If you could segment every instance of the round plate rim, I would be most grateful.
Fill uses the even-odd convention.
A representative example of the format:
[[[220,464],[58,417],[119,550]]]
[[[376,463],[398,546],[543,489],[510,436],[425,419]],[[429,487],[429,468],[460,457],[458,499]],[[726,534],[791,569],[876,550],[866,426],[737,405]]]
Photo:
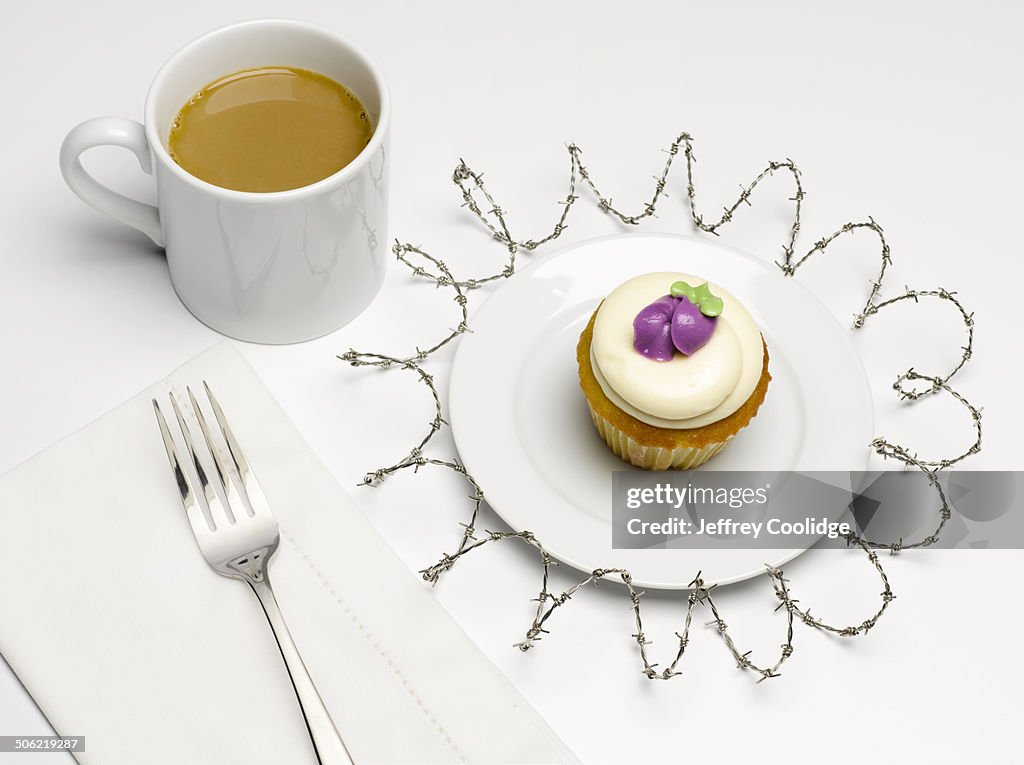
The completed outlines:
[[[602,235],[574,242],[540,257],[517,270],[513,278],[528,278],[533,271],[580,248],[612,240],[660,239],[696,243],[729,252],[767,271],[771,270],[772,263],[736,247],[699,236],[666,232],[639,232]],[[830,309],[808,288],[796,279],[792,280],[803,293],[829,316],[846,339],[860,375],[858,381],[862,384],[869,413],[869,420],[873,429],[875,412],[868,377],[861,358],[844,327]],[[465,356],[464,343],[459,342],[454,354],[450,371],[448,403],[452,436],[462,464],[472,474],[459,438],[458,417],[455,413],[458,407],[452,394],[452,382],[457,376],[461,358]],[[652,589],[685,591],[693,589],[691,584],[659,582],[632,577],[632,585]],[[765,572],[763,565],[754,570],[716,579],[704,584],[727,585],[751,579]],[[564,552],[550,549],[545,545],[545,549],[551,557],[584,573],[588,573],[593,570]],[[777,548],[780,554],[772,559],[772,566],[782,566],[805,552],[807,548]],[[500,290],[513,287],[511,279],[496,288],[475,310],[470,318],[470,324]],[[522,530],[496,506],[488,503],[496,514],[517,531]],[[479,486],[487,502],[487,492],[485,486]],[[870,455],[865,447],[865,466]],[[537,534],[538,540],[543,544],[542,534]]]

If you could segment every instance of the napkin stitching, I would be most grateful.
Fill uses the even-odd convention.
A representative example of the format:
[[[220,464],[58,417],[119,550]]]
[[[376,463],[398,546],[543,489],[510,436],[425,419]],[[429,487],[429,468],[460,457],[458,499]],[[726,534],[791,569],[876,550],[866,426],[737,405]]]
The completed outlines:
[[[337,591],[312,559],[291,535],[279,525],[279,529],[283,538],[287,540],[314,574],[322,587],[334,600],[358,627],[364,637],[383,659],[389,670],[407,692],[436,731],[464,764],[470,762],[459,748],[449,733],[429,709],[423,699],[402,672],[395,662],[351,607]]]

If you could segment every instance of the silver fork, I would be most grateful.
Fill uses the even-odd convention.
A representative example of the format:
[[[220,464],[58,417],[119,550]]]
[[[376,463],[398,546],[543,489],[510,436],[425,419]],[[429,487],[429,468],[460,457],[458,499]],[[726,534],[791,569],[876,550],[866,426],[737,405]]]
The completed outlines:
[[[206,514],[187,476],[159,403],[153,398],[153,404],[163,441],[190,525],[206,562],[220,575],[245,581],[259,599],[285,663],[320,765],[352,765],[352,760],[293,642],[280,611],[269,580],[268,564],[279,544],[279,530],[265,497],[225,418],[221,408],[204,380],[203,386],[230,457],[230,465],[213,439],[204,414],[190,388],[186,389],[191,408],[200,427],[202,439],[196,439],[173,394],[168,397],[205,499]],[[199,440],[205,442],[205,451],[212,455],[216,474],[215,478],[227,501],[227,506],[221,501],[209,471],[204,467],[207,457],[198,455],[195,445]]]

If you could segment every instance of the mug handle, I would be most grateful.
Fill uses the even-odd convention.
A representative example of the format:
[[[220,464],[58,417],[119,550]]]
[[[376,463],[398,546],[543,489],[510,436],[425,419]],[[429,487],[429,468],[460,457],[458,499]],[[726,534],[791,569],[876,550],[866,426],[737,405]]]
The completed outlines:
[[[123,147],[133,151],[146,175],[152,173],[150,153],[144,127],[136,121],[114,117],[101,117],[85,121],[71,130],[63,142],[60,152],[60,170],[67,184],[76,195],[92,207],[144,233],[159,246],[164,246],[158,211],[155,206],[137,201],[114,191],[100,183],[85,170],[80,160],[80,155],[90,148],[109,145]]]

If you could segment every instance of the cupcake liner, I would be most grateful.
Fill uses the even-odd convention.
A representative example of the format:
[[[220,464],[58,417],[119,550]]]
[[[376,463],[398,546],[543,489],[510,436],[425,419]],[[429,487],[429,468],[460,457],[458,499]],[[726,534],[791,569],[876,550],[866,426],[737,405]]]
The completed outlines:
[[[617,456],[634,466],[650,470],[689,469],[698,467],[720,452],[732,438],[731,435],[723,441],[710,443],[697,448],[683,446],[668,448],[641,444],[603,417],[595,409],[588,400],[588,407],[596,429],[609,447]]]

